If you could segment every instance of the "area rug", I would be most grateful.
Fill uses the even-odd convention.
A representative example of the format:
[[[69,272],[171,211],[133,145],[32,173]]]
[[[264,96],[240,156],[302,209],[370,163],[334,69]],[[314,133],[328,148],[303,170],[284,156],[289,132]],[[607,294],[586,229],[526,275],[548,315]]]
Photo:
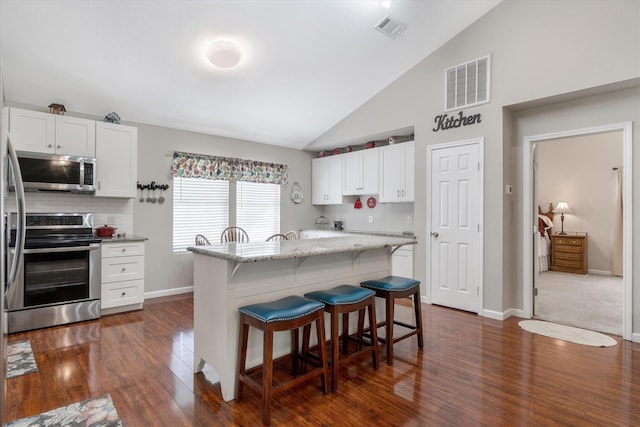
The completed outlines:
[[[616,340],[606,335],[596,332],[570,326],[562,325],[550,322],[535,320],[524,320],[519,322],[519,326],[529,332],[579,344],[598,347],[608,347],[617,345]]]
[[[96,398],[90,399],[46,412],[35,416],[20,419],[6,424],[7,427],[95,427],[117,427],[123,425],[118,415],[110,395],[108,394]]]
[[[19,376],[24,375],[38,371],[34,355],[29,340],[19,341],[11,343],[7,345],[7,379]]]

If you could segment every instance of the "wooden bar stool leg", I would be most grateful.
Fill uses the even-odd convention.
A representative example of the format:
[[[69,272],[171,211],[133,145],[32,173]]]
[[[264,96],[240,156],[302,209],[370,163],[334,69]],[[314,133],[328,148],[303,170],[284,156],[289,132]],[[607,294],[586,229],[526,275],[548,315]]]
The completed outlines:
[[[421,308],[420,293],[419,288],[414,295],[414,302],[415,318],[417,329],[417,334],[418,346],[421,350],[423,347],[423,332],[422,323]]]
[[[342,338],[343,336],[342,351],[343,355],[347,355],[348,353],[348,347],[349,325],[349,313],[343,313],[342,318],[343,319],[342,326]]]
[[[237,366],[238,372],[236,380],[236,401],[240,401],[243,396],[244,382],[239,379],[245,373],[246,361],[247,346],[249,331],[249,325],[244,322],[244,315],[241,315],[241,324],[239,342],[238,361]]]
[[[393,340],[394,318],[394,312],[395,298],[389,293],[386,298],[386,324],[385,322],[386,330],[386,342],[387,364],[391,366],[393,365]]]
[[[295,377],[298,373],[299,363],[300,362],[299,343],[299,329],[297,328],[291,330],[291,343],[292,365],[292,373]]]
[[[318,319],[316,320],[317,338],[319,350],[323,372],[321,377],[322,381],[323,393],[328,393],[329,389],[329,380],[328,357],[326,343],[324,320],[324,313],[320,310]]]
[[[262,420],[264,425],[269,425],[271,417],[272,382],[273,370],[273,331],[268,325],[264,331],[263,340],[263,369],[262,376],[263,386],[262,405],[263,409]]]
[[[358,314],[358,318],[357,333],[358,341],[356,347],[356,351],[360,351],[362,346],[361,342],[363,338],[364,332],[365,308],[359,310]],[[372,343],[374,342],[373,340]]]
[[[379,365],[378,342],[377,337],[377,328],[372,326],[371,331],[371,345],[373,346],[372,357],[372,362],[374,369],[377,369]],[[368,307],[369,321],[369,325],[377,325],[376,321],[375,302],[375,296],[371,296],[372,302]],[[362,329],[359,329],[360,333],[358,338],[362,339]],[[363,322],[364,324],[364,316],[362,316]]]
[[[332,345],[331,368],[331,391],[334,392],[337,390],[337,384],[339,361],[340,346],[339,345],[339,314],[334,309],[331,313],[331,337]]]

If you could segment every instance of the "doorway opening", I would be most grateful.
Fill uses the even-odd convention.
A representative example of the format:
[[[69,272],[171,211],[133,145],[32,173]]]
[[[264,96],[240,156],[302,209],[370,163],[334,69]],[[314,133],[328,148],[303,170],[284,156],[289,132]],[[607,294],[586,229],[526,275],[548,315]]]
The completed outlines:
[[[534,172],[536,155],[535,150],[537,144],[559,139],[608,133],[613,132],[622,132],[622,163],[621,168],[625,171],[622,175],[622,198],[624,202],[622,210],[622,226],[624,231],[622,241],[623,252],[622,261],[622,337],[627,340],[631,340],[631,320],[632,248],[631,244],[632,228],[631,208],[633,203],[631,190],[632,184],[632,123],[623,123],[530,136],[524,138],[523,162],[524,168],[523,191],[523,245],[524,260],[531,260],[524,263],[523,274],[523,284],[524,314],[528,319],[534,315],[534,280],[538,270],[534,267],[537,256],[534,252],[535,246],[535,233],[538,233],[537,218],[537,202],[535,188]]]

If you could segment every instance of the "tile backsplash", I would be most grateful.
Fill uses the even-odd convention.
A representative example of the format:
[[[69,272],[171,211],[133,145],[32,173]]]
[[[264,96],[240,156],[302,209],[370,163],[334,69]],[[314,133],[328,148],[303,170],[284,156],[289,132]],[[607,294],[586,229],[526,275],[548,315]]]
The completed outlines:
[[[96,197],[92,195],[82,194],[61,193],[25,192],[26,208],[28,213],[85,213],[85,212],[94,214],[94,228],[107,224],[117,228],[117,233],[133,234],[133,199],[111,198]],[[9,192],[6,202],[7,211],[15,211],[16,207],[14,192]]]

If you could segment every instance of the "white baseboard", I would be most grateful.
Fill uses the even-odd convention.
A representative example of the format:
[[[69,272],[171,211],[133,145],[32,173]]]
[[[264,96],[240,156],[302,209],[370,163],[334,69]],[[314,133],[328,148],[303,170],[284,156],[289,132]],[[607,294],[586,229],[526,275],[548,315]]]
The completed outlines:
[[[631,340],[631,341],[636,343],[640,343],[640,333],[632,333]]]
[[[420,297],[421,303],[425,304],[429,304],[429,300],[428,302],[426,295],[425,297],[424,295]]]
[[[149,292],[145,292],[144,297],[145,300],[150,299],[169,296],[182,294],[187,293],[193,293],[193,286],[188,286],[186,287],[169,289],[167,290]]]
[[[513,316],[516,317],[520,317],[524,318],[524,314],[523,310],[511,308],[503,312],[500,312],[491,310],[483,309],[481,313],[481,316],[497,320],[503,321]]]
[[[612,276],[612,272],[610,271],[593,269],[589,269],[588,272],[590,274],[601,275]]]

